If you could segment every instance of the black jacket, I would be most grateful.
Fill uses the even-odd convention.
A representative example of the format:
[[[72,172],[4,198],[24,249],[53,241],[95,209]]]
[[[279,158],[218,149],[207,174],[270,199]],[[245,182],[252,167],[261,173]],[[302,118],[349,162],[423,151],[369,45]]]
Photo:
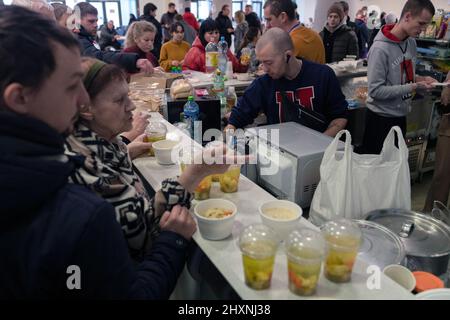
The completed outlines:
[[[233,28],[231,19],[229,17],[222,14],[222,11],[220,11],[215,21],[218,25],[220,34],[220,36],[224,36],[225,40],[228,44],[228,47],[231,48],[231,34],[233,33],[228,33],[227,29],[229,28]]]
[[[151,51],[158,61],[160,57],[160,51],[161,51],[163,35],[162,32],[162,27],[161,25],[156,18],[150,15],[143,15],[138,19],[141,20],[147,21],[151,23],[155,26],[157,30],[157,34],[155,35],[154,44],[154,49]]]
[[[61,299],[66,298],[109,299],[168,299],[183,268],[188,243],[180,236],[171,232],[162,232],[152,246],[152,250],[138,266],[130,258],[126,242],[111,205],[83,186],[68,184],[68,177],[75,167],[64,155],[63,137],[54,130],[36,119],[0,111],[0,204],[0,251],[2,255],[0,262],[0,299]],[[68,285],[77,284],[76,278],[80,279],[81,289],[68,290]]]
[[[138,55],[133,53],[124,53],[117,51],[101,51],[99,44],[95,40],[93,36],[91,35],[81,26],[80,31],[78,34],[78,38],[82,51],[82,55],[96,58],[107,63],[115,64],[121,67],[130,73],[134,73],[139,71],[136,66],[136,63],[138,59]]]
[[[343,24],[337,30],[332,33],[325,26],[320,33],[320,35],[323,41],[325,48],[326,63],[337,62],[342,60],[348,55],[354,55],[358,58],[358,41],[356,35],[347,25]]]
[[[250,28],[251,27],[255,27],[261,30],[261,22],[259,18],[255,12],[252,12],[247,15],[245,15],[245,18]]]
[[[113,38],[118,34],[115,28],[114,27],[111,31],[106,25],[103,25],[100,29],[100,33],[99,44],[101,48],[103,51],[106,47],[111,46],[118,50],[120,50],[120,43]]]

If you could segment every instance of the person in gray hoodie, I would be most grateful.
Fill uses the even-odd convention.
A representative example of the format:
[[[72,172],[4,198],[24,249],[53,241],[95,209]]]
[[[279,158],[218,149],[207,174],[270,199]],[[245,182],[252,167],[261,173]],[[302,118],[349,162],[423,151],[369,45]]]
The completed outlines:
[[[434,7],[430,0],[408,0],[402,11],[400,22],[394,25],[385,25],[378,34],[369,52],[368,61],[368,91],[366,124],[363,144],[357,151],[361,153],[377,154],[381,152],[384,141],[392,126],[399,126],[405,137],[406,131],[406,116],[411,108],[411,102],[416,91],[427,91],[433,88],[432,83],[437,81],[430,77],[415,76],[415,66],[417,53],[415,39],[429,24],[435,12]]]

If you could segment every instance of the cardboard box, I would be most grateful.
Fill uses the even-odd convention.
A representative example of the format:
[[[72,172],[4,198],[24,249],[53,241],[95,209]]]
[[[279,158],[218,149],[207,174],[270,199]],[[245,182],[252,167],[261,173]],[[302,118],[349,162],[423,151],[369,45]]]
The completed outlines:
[[[154,89],[169,89],[174,80],[183,78],[183,75],[179,74],[165,73],[156,73],[151,75],[147,75],[140,73],[139,74],[135,74],[131,76],[131,83],[135,82],[140,85],[144,85]]]

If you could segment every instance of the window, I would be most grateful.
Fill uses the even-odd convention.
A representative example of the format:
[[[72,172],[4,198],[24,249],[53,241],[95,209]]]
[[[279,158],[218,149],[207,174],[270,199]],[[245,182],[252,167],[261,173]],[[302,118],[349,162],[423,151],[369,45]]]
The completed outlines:
[[[233,1],[232,4],[232,10],[231,15],[234,16],[234,13],[240,10],[243,10],[243,2],[241,1]]]
[[[208,18],[209,17],[212,1],[213,0],[200,0],[196,1],[191,1],[191,6],[190,4],[191,11],[196,17],[199,20],[204,20]]]
[[[253,12],[255,12],[262,21],[263,19],[263,15],[262,13],[263,5],[262,1],[252,1]]]

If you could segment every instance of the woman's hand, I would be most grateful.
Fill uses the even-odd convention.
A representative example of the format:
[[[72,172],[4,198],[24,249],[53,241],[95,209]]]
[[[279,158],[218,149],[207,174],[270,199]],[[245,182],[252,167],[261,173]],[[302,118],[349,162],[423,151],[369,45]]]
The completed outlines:
[[[194,192],[199,183],[207,176],[215,174],[221,174],[227,171],[231,164],[242,164],[249,160],[249,156],[238,156],[227,153],[227,149],[224,145],[203,150],[203,154],[199,155],[194,164],[187,165],[184,171],[179,178],[179,183],[190,192]]]
[[[149,74],[151,74],[155,71],[154,70],[152,63],[149,60],[145,59],[138,59],[136,63],[136,69],[137,67],[140,71],[141,72]]]
[[[139,136],[129,144],[127,146],[128,152],[130,156],[131,160],[133,160],[145,153],[152,147],[152,143],[144,141],[145,135],[146,134],[142,134]]]
[[[180,63],[178,60],[172,60],[171,65],[177,67],[181,64]]]
[[[176,233],[180,235],[186,239],[186,240],[190,240],[192,236],[196,230],[196,225],[195,221],[189,213],[187,208],[177,205],[172,208],[171,212],[167,211],[163,214],[160,220],[160,224],[161,230],[166,231],[171,231]]]
[[[129,140],[129,141],[133,141],[138,137],[144,133],[146,127],[148,126],[149,122],[150,114],[146,113],[138,112],[133,116],[132,129],[129,131],[122,134],[120,134]]]

